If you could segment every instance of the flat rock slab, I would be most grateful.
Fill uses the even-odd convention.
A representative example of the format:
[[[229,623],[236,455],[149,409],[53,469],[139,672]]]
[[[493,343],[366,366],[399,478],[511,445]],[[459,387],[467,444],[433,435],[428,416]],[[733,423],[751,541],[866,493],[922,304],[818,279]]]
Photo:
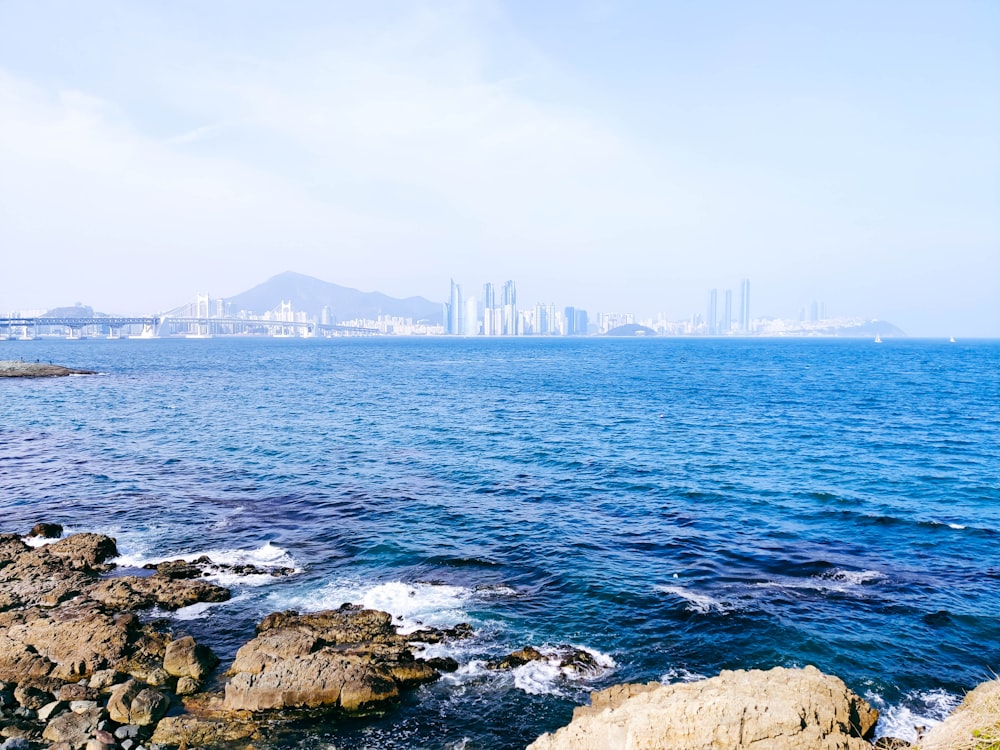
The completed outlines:
[[[0,360],[0,378],[23,378],[56,377],[72,375],[89,375],[98,374],[94,371],[75,369],[48,363],[34,363],[15,360]]]

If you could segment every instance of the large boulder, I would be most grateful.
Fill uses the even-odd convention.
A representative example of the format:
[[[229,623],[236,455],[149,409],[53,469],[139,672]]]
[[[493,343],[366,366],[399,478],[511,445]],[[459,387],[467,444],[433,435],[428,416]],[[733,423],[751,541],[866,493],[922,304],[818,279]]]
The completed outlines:
[[[933,727],[916,746],[921,750],[954,750],[958,748],[982,748],[986,750],[1000,747],[1000,679],[981,684],[969,693],[955,711],[941,723]]]
[[[354,714],[382,710],[398,699],[400,688],[437,679],[438,672],[413,657],[404,638],[398,635],[388,613],[349,607],[306,615],[289,612],[270,615],[258,627],[258,636],[238,650],[226,684],[224,706],[227,711],[246,710],[254,712],[287,709],[330,707]]]
[[[851,750],[871,750],[869,738],[879,714],[838,679],[824,674],[814,667],[788,669],[779,667],[768,671],[723,671],[719,676],[697,682],[667,685],[618,686],[592,695],[592,706],[577,708],[571,723],[554,733],[544,735],[529,746],[529,750],[607,750],[613,748],[672,750]]]
[[[186,636],[167,644],[163,664],[164,668],[169,675],[177,678],[188,677],[200,682],[209,675],[220,661],[208,647],[197,644],[192,637]]]

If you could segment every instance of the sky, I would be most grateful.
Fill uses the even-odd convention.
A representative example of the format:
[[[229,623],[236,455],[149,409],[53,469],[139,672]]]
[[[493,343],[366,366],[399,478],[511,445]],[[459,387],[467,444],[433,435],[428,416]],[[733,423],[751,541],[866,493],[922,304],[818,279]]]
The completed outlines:
[[[451,277],[478,296],[484,282],[517,281],[519,301],[681,319],[706,310],[710,288],[739,290],[740,278],[751,279],[752,315],[793,318],[815,299],[832,315],[887,319],[913,336],[1000,337],[1000,4],[994,0],[760,1],[615,0],[454,2],[261,0],[0,0],[0,313],[83,303],[105,312],[150,314],[175,307],[204,292],[225,299],[289,269],[360,290],[445,301]]]

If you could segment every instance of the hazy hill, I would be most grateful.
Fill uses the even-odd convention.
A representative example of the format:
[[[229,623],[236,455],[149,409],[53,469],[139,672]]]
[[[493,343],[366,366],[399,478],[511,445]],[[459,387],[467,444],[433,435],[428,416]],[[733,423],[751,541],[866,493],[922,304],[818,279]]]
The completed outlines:
[[[376,292],[364,292],[293,272],[284,272],[244,292],[226,299],[232,306],[234,311],[243,310],[261,313],[278,308],[282,301],[291,301],[293,311],[303,311],[319,319],[324,306],[330,307],[334,322],[361,318],[374,319],[380,314],[404,317],[440,324],[443,318],[442,305],[420,297],[398,299]]]
[[[57,318],[83,318],[106,317],[106,313],[95,313],[92,307],[78,304],[71,306],[52,308],[45,313],[40,317]]]

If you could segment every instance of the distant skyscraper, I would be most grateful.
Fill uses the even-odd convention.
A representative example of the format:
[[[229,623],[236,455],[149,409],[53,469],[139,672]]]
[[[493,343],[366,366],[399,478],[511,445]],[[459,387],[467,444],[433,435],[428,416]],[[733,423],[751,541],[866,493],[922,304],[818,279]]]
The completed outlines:
[[[463,333],[464,325],[464,307],[461,286],[455,283],[453,279],[451,281],[450,301],[446,306],[447,313],[446,326],[446,333],[453,335],[459,335]]]
[[[749,279],[745,278],[741,280],[740,291],[740,305],[738,319],[739,329],[741,333],[746,333],[750,331],[751,322],[750,313],[750,284]]]
[[[717,323],[718,319],[717,312],[717,305],[718,289],[711,289],[709,296],[709,301],[707,313],[707,331],[709,335],[715,335],[717,332]]]
[[[565,335],[577,335],[576,326],[576,311],[574,307],[566,307],[564,312],[566,324],[565,331],[564,330]]]
[[[488,282],[484,284],[483,293],[483,334],[487,336],[492,336],[499,335],[501,327],[501,312],[499,307],[496,303],[495,290],[493,283]]]
[[[515,336],[519,334],[518,327],[518,322],[519,318],[518,314],[516,294],[516,287],[513,280],[509,280],[503,284],[502,295],[502,320],[500,334],[507,336]]]
[[[588,325],[589,327],[588,315],[585,310],[577,309],[575,313],[576,318],[574,328],[577,335],[588,335]]]
[[[725,290],[724,303],[724,308],[722,332],[724,334],[730,334],[732,327],[732,290],[730,289]]]
[[[478,304],[475,297],[469,297],[465,302],[464,318],[462,328],[462,334],[468,336],[475,336],[479,334],[478,313]]]

